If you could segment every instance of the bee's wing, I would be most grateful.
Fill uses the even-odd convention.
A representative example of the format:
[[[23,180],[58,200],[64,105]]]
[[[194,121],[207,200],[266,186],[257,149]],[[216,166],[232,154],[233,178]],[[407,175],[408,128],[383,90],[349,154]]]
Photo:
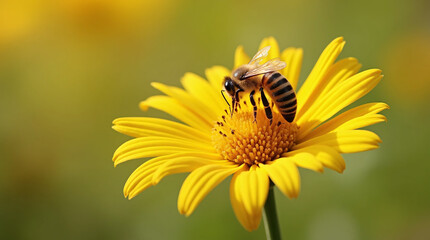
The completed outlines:
[[[263,58],[267,56],[269,51],[271,47],[270,46],[266,46],[268,47],[265,47],[258,51],[250,61],[249,64],[258,64]]]
[[[252,69],[246,73],[243,77],[245,79],[254,76],[280,70],[286,67],[286,63],[282,61],[281,61],[277,58],[273,59],[272,59],[267,62]]]

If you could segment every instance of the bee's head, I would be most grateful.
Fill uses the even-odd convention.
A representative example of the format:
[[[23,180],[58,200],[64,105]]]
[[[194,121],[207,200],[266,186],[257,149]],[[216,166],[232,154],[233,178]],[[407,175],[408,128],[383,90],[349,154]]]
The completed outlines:
[[[233,81],[229,76],[226,76],[224,79],[223,86],[224,89],[232,98],[235,94],[236,90],[236,86]]]

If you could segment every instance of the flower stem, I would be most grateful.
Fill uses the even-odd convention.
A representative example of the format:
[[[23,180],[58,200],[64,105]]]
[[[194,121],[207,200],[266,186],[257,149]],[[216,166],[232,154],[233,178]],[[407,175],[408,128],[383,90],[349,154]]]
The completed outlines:
[[[275,198],[273,189],[273,185],[271,184],[269,188],[268,196],[264,207],[263,216],[266,235],[267,240],[280,240],[281,238],[279,224],[276,209]]]

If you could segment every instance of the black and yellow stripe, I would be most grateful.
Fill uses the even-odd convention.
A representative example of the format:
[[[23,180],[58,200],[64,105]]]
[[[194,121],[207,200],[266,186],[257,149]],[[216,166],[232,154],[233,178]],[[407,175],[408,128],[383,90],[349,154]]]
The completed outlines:
[[[293,121],[295,117],[297,105],[296,95],[291,85],[285,77],[278,72],[271,72],[264,75],[262,80],[264,89],[271,94],[272,99],[275,104],[286,121],[287,119],[288,123]]]

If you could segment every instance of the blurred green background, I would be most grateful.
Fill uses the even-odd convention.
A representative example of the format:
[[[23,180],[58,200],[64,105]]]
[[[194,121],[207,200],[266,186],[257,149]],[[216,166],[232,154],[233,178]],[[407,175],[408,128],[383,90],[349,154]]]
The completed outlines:
[[[290,200],[277,191],[276,195],[282,233],[285,239],[430,239],[430,148],[429,143],[430,55],[430,4],[427,0],[404,1],[343,1],[339,0],[321,1],[196,1],[84,0],[44,1],[6,0],[0,2],[0,150],[0,239],[265,239],[264,226],[251,233],[244,230],[237,221],[230,205],[227,180],[211,192],[192,215],[187,218],[179,214],[176,207],[177,195],[186,174],[170,176],[131,201],[124,199],[121,189],[129,175],[144,160],[134,160],[114,168],[111,159],[114,150],[129,138],[111,130],[111,120],[125,116],[167,116],[154,110],[143,113],[138,108],[138,102],[158,92],[148,85],[156,81],[178,86],[180,77],[188,71],[203,75],[205,68],[221,64],[232,69],[234,49],[240,44],[252,55],[264,37],[273,36],[279,41],[281,49],[291,46],[304,48],[304,65],[299,80],[303,81],[325,46],[335,37],[344,36],[347,42],[341,57],[357,57],[363,65],[363,69],[381,68],[385,76],[381,83],[358,103],[381,101],[388,103],[392,109],[384,112],[389,122],[370,127],[384,139],[380,149],[346,156],[347,169],[342,175],[328,170],[323,174],[302,170],[302,190],[298,199]]]

